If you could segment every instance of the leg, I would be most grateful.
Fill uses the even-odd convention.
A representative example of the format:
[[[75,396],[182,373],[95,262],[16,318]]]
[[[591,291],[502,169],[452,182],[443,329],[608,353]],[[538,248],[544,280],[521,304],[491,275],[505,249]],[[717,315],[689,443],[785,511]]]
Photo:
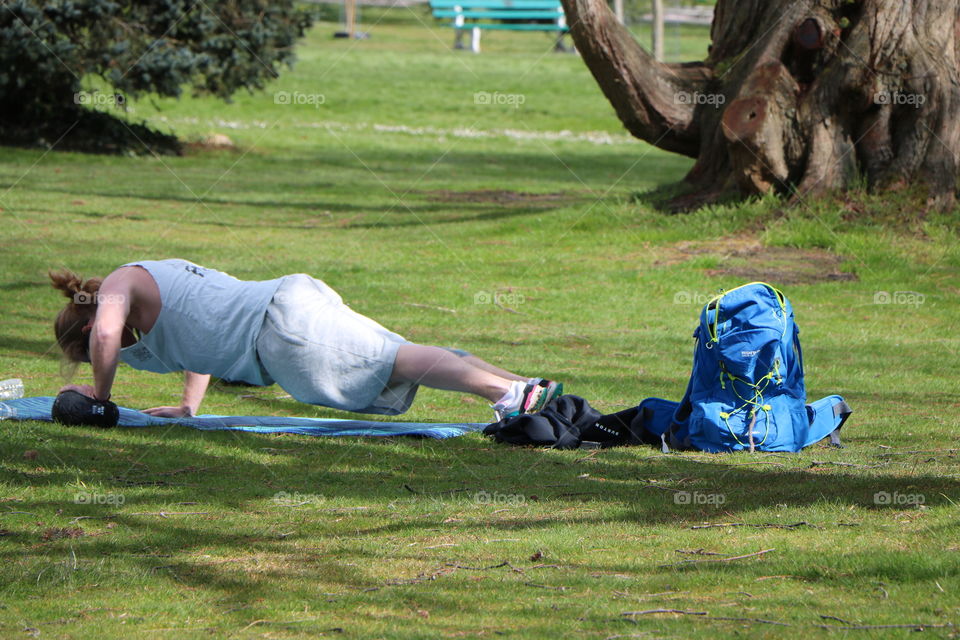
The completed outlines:
[[[484,370],[509,380],[526,381],[530,378],[521,376],[497,367],[471,354],[462,357],[465,361],[477,368]]]
[[[500,400],[510,389],[511,381],[526,379],[518,377],[504,377],[494,372],[474,365],[470,360],[480,360],[471,356],[460,357],[443,348],[409,343],[399,347],[390,382],[407,381],[438,389],[471,393],[485,398],[493,402]],[[493,369],[492,365],[486,365]]]
[[[519,414],[538,411],[563,392],[563,384],[541,379],[531,380],[496,367],[465,352],[429,346],[406,343],[399,346],[389,384],[413,383],[440,389],[471,393],[485,398],[494,403],[493,407],[497,420]]]

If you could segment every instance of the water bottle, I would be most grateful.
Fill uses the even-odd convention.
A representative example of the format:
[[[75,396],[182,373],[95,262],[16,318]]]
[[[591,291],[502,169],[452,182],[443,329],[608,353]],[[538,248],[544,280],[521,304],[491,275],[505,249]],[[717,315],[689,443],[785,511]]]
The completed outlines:
[[[24,396],[24,386],[21,379],[14,378],[0,382],[0,402],[10,400],[21,398]]]
[[[24,388],[22,380],[18,379],[9,379],[0,382],[0,420],[15,418],[17,414],[16,409],[1,401],[17,399],[23,397],[24,393]]]

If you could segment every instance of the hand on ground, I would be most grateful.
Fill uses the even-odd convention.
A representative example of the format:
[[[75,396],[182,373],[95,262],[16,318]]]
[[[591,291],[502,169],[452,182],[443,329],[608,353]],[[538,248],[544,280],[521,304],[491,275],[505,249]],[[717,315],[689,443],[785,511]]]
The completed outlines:
[[[95,398],[95,388],[91,385],[76,385],[70,384],[62,387],[59,391],[59,393],[67,391],[75,391],[91,398]]]
[[[156,417],[178,418],[183,417],[193,417],[194,413],[189,408],[180,406],[161,406],[142,410],[142,412]]]

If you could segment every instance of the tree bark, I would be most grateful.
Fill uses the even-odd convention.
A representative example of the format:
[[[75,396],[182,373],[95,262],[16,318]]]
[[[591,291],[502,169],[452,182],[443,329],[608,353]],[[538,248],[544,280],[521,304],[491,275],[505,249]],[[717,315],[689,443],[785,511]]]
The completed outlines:
[[[744,196],[777,192],[797,200],[866,183],[874,191],[892,190],[918,184],[926,186],[929,203],[943,209],[955,203],[960,136],[960,0],[718,0],[711,29],[712,44],[704,61],[665,65],[646,52],[613,16],[604,0],[562,0],[575,46],[626,128],[635,136],[664,149],[697,158],[686,178],[690,192],[673,203],[676,208],[691,208],[735,193]]]

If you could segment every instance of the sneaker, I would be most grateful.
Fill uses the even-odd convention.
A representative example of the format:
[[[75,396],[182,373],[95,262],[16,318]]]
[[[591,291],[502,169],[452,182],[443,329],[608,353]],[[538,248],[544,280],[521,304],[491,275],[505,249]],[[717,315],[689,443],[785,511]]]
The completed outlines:
[[[553,399],[559,397],[563,394],[563,384],[545,379],[536,379],[536,382],[532,382],[526,386],[522,408],[522,413],[532,413],[539,412]]]
[[[533,378],[525,383],[521,381],[514,382],[511,388],[501,401],[493,405],[496,421],[523,414],[539,412],[553,399],[563,394],[563,384],[540,378]]]

